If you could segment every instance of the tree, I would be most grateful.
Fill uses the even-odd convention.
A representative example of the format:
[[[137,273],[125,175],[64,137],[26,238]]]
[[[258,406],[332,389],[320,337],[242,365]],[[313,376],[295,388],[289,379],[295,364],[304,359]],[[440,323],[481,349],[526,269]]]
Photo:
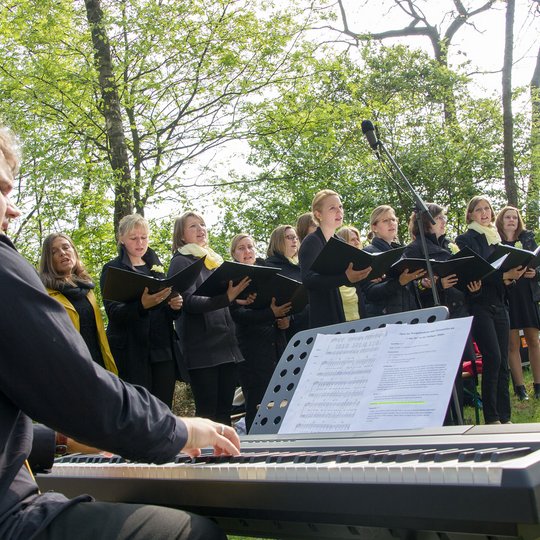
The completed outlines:
[[[513,48],[514,44],[513,31],[515,11],[515,0],[507,0],[505,24],[505,38],[504,59],[502,73],[502,94],[503,116],[503,131],[504,173],[505,187],[508,204],[518,207],[518,200],[517,187],[514,174],[515,167],[514,154],[514,144],[512,102],[513,93],[512,86]]]
[[[443,32],[441,28],[442,24],[433,23],[429,21],[421,6],[422,2],[418,0],[393,0],[394,6],[403,12],[410,20],[409,24],[401,28],[378,32],[356,32],[349,27],[347,11],[343,0],[337,0],[343,25],[343,33],[350,36],[359,41],[382,40],[399,37],[424,36],[428,38],[433,49],[434,57],[442,68],[449,69],[449,62],[448,53],[451,42],[457,33],[464,25],[471,24],[472,19],[491,8],[496,0],[488,0],[475,9],[468,9],[461,0],[453,0],[453,8],[444,16],[450,20]],[[444,98],[445,120],[449,122],[455,122],[457,118],[454,90],[450,85]],[[368,9],[366,1],[365,9]]]
[[[479,192],[490,192],[499,200],[501,189],[491,185],[492,178],[502,176],[501,119],[498,100],[474,99],[467,94],[465,79],[441,67],[424,53],[403,46],[387,47],[374,45],[363,48],[362,67],[346,52],[332,60],[314,61],[309,70],[312,75],[304,78],[279,100],[268,101],[259,122],[260,135],[251,141],[251,161],[260,171],[258,175],[239,177],[245,182],[228,186],[229,196],[223,198],[222,241],[241,231],[248,231],[261,243],[265,243],[272,228],[281,223],[294,224],[298,215],[308,210],[314,193],[321,188],[333,188],[342,195],[346,212],[346,220],[367,232],[369,213],[378,204],[392,204],[401,218],[400,233],[407,239],[406,223],[413,206],[407,195],[394,184],[392,171],[384,170],[371,153],[360,130],[360,121],[377,111],[376,122],[381,128],[381,137],[411,182],[425,198],[448,206],[452,225],[457,230],[463,227],[463,207],[468,199]],[[459,108],[464,127],[459,138],[445,122],[440,93],[450,81],[459,91]]]
[[[540,218],[540,117],[540,47],[537,54],[537,59],[530,85],[531,113],[530,140],[531,163],[530,178],[528,185],[527,196],[527,208],[526,217],[527,227],[532,230],[537,230]]]
[[[85,4],[92,40],[95,63],[98,73],[99,87],[101,91],[102,101],[101,109],[104,117],[111,167],[115,179],[114,188],[115,193],[114,226],[116,231],[122,217],[131,213],[133,209],[133,199],[130,166],[122,119],[118,85],[114,76],[111,49],[100,0],[85,0]]]
[[[35,163],[24,162],[22,191],[30,196],[21,198],[26,215],[31,215],[20,232],[35,247],[42,235],[57,229],[70,230],[82,225],[87,228],[97,219],[102,230],[109,230],[110,206],[115,205],[115,223],[133,207],[139,212],[165,201],[185,206],[198,176],[223,172],[212,158],[219,147],[248,137],[247,120],[259,112],[262,92],[275,92],[276,82],[292,84],[293,67],[316,46],[304,47],[301,37],[311,17],[292,6],[280,12],[264,2],[221,0],[215,2],[163,0],[88,0],[84,5],[68,0],[20,0],[0,11],[0,45],[4,53],[0,59],[0,115],[19,132]],[[52,180],[58,180],[54,208],[44,205],[43,193],[50,197]],[[100,210],[95,219],[89,219],[89,213],[99,201]],[[58,145],[51,152],[50,141]]]

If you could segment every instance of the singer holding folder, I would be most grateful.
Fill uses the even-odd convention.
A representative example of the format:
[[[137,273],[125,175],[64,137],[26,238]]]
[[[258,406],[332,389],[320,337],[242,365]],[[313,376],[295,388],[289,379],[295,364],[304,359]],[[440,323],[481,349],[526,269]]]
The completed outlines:
[[[239,348],[229,307],[249,284],[250,280],[244,277],[236,286],[230,281],[226,293],[211,297],[195,295],[196,290],[223,262],[223,258],[209,247],[205,221],[199,213],[188,211],[175,220],[173,236],[173,256],[169,269],[169,275],[173,275],[204,256],[204,265],[194,284],[182,293],[184,304],[182,315],[177,323],[194,398],[197,416],[204,416],[228,425],[231,423],[230,417],[233,399],[238,377],[236,364],[244,360]]]
[[[481,387],[484,419],[487,424],[510,423],[511,412],[509,389],[508,347],[510,326],[509,322],[507,292],[505,288],[515,286],[515,281],[523,274],[524,269],[514,268],[506,272],[497,270],[482,281],[479,289],[474,291],[469,290],[469,301],[473,318],[472,333],[483,357],[482,383]],[[492,205],[486,196],[480,195],[474,197],[469,201],[466,212],[467,231],[456,238],[457,245],[461,248],[468,247],[486,260],[494,252],[495,246],[501,242],[501,238],[494,224],[495,216]]]
[[[362,286],[365,297],[367,316],[370,317],[418,309],[419,302],[413,281],[422,278],[425,274],[424,270],[410,272],[406,268],[397,278],[387,277],[363,284]],[[385,252],[401,246],[397,241],[398,221],[394,209],[388,205],[381,205],[373,210],[370,217],[371,236],[371,244],[363,248],[370,253],[376,253]]]
[[[516,395],[521,401],[529,399],[524,383],[520,351],[520,341],[519,330],[522,329],[527,343],[529,360],[532,370],[534,381],[534,397],[540,400],[540,344],[539,340],[540,318],[539,308],[540,294],[540,273],[539,268],[527,268],[526,272],[516,283],[515,287],[508,289],[510,326],[509,349],[509,362]],[[519,210],[511,206],[506,206],[498,213],[495,223],[504,244],[530,251],[537,249],[534,233],[525,229]]]
[[[246,427],[248,432],[255,418],[258,406],[261,402],[279,359],[287,343],[284,331],[289,327],[289,314],[292,304],[288,302],[276,306],[276,299],[272,298],[270,305],[259,309],[252,309],[236,303],[231,306],[231,314],[235,323],[238,341],[244,360],[238,366],[239,375],[246,404]],[[231,242],[230,251],[233,260],[240,263],[252,265],[265,263],[256,257],[256,251],[254,239],[244,232],[235,236]]]
[[[426,203],[429,212],[436,222],[434,226],[426,215],[422,215],[421,225],[424,229],[429,258],[436,261],[447,261],[452,255],[451,244],[446,235],[446,225],[447,221],[446,210],[437,204],[433,203]],[[456,287],[458,280],[455,273],[436,280],[441,303],[447,307],[451,318],[457,318],[470,316],[465,293]],[[408,258],[423,258],[424,254],[422,244],[419,237],[420,233],[416,214],[412,213],[409,220],[409,231],[413,240],[406,248],[404,256]],[[420,302],[423,309],[434,306],[433,297],[430,289],[432,285],[429,278],[424,278],[417,282]],[[475,361],[475,352],[471,337],[469,336],[466,342],[461,361],[467,360]],[[454,383],[457,392],[460,408],[463,408],[463,384],[461,371],[459,369]],[[451,406],[450,405],[445,420],[445,425],[452,423],[452,415]],[[468,284],[470,291],[480,288],[480,283]]]
[[[337,193],[328,189],[317,192],[312,202],[312,211],[314,218],[318,225],[317,229],[306,237],[301,244],[299,254],[299,260],[302,273],[302,282],[308,291],[310,310],[310,327],[314,328],[339,323],[346,321],[342,300],[338,288],[343,285],[353,286],[368,276],[372,267],[361,270],[354,270],[351,262],[344,273],[336,275],[322,275],[310,269],[313,263],[331,237],[339,238],[335,235],[336,230],[342,226],[344,217],[343,206]]]
[[[120,377],[130,383],[142,385],[171,408],[176,378],[176,364],[173,320],[178,317],[182,304],[182,298],[178,293],[172,296],[170,287],[150,295],[146,287],[140,299],[131,302],[103,301],[109,320],[107,335],[112,352],[117,364]],[[103,288],[108,268],[113,267],[159,278],[164,278],[164,270],[156,253],[148,246],[149,236],[149,226],[145,218],[138,214],[130,214],[121,219],[118,230],[118,248],[119,254],[116,258],[104,265],[101,276],[101,288]]]

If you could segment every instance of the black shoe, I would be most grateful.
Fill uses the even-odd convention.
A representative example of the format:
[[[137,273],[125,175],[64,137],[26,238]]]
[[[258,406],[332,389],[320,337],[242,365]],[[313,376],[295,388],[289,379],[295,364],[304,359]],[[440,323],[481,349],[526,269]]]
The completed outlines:
[[[540,399],[540,384],[538,383],[534,383],[534,395],[535,399]]]
[[[514,387],[515,393],[515,394],[518,398],[521,401],[525,401],[529,399],[526,389],[524,385],[517,385]],[[540,398],[540,383],[539,385],[535,385],[535,397]],[[538,396],[537,394],[537,390],[536,386],[538,386]]]

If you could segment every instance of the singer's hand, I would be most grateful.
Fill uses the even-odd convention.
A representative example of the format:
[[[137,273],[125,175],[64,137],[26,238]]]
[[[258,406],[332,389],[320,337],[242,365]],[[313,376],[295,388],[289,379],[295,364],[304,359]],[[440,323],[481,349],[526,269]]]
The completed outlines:
[[[368,276],[372,269],[370,266],[362,270],[357,270],[359,271],[353,269],[353,263],[351,262],[345,272],[348,279],[350,283],[356,283],[364,279]]]

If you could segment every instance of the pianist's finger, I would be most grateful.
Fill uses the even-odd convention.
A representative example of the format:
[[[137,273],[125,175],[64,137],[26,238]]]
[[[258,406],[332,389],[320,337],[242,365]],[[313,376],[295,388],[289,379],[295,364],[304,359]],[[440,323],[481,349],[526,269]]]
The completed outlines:
[[[181,452],[194,456],[200,455],[201,448],[209,447],[213,447],[215,454],[222,455],[238,455],[240,452],[240,441],[238,436],[232,427],[223,425],[204,418],[182,418],[186,425],[188,433],[188,440]],[[221,433],[223,426],[223,436]]]

